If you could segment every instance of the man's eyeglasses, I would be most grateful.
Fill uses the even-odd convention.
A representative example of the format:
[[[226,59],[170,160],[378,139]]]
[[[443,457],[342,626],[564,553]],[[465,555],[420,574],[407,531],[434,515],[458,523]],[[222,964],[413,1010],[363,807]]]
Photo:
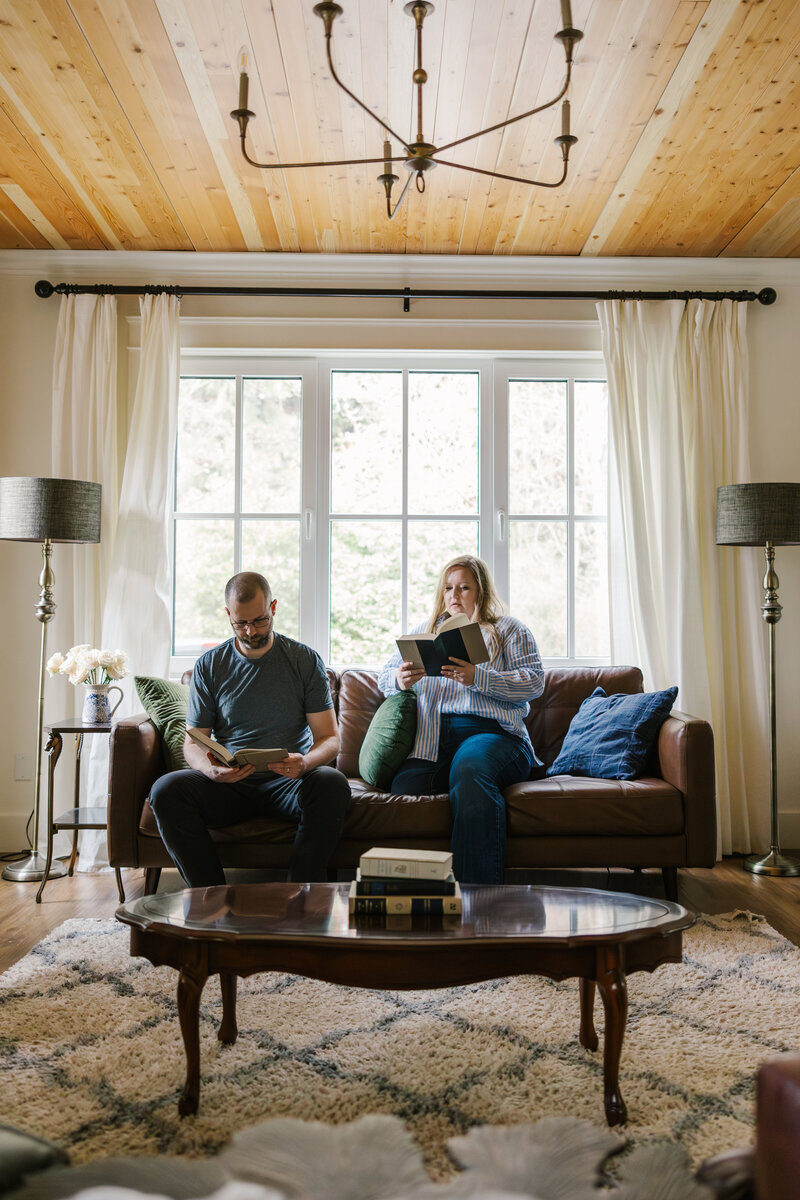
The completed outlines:
[[[237,632],[242,632],[248,627],[254,630],[259,631],[265,629],[272,617],[272,612],[269,612],[262,617],[246,621],[236,621],[230,620],[231,627]]]

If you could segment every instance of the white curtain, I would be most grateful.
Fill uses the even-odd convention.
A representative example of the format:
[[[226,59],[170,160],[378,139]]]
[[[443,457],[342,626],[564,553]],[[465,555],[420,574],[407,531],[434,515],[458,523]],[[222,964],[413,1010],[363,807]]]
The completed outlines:
[[[101,545],[105,569],[96,568],[80,586],[84,593],[101,597],[94,625],[82,621],[79,640],[127,651],[133,674],[168,675],[171,631],[171,566],[167,520],[171,500],[180,362],[179,302],[174,296],[160,295],[142,297],[138,379],[126,436],[121,488],[111,465],[116,459],[111,449],[117,434],[106,436],[107,458],[99,455],[100,475],[76,473],[77,477],[102,480],[105,500],[117,507],[114,536],[109,539],[105,515]],[[99,439],[104,406],[116,409],[116,391],[107,396],[97,389],[103,403],[93,403],[94,391],[73,386],[71,405],[53,398],[59,412],[59,436],[54,425],[54,447],[59,437],[83,453],[85,440]],[[107,794],[108,748],[105,737],[87,738],[82,804],[104,808]],[[64,318],[64,337],[58,342],[56,378],[78,354],[95,363],[104,357],[95,332],[92,352],[84,351],[75,320]],[[81,833],[79,870],[95,870],[107,863],[105,834],[100,830]],[[124,698],[116,717],[140,710],[131,677],[122,681]],[[116,321],[111,342],[116,346]],[[72,297],[76,302],[95,298]]]
[[[60,640],[51,639],[51,649],[65,650],[80,641],[96,645],[101,633],[103,603],[109,575],[116,526],[118,494],[117,451],[117,305],[115,296],[69,295],[61,299],[54,357],[52,419],[52,464],[54,476],[99,482],[103,485],[101,541],[98,545],[54,548],[58,608],[52,631]],[[72,597],[67,596],[57,580],[68,577],[62,568],[70,563],[71,555]],[[77,712],[83,697],[70,695],[58,706],[61,716],[69,710],[77,698]],[[65,680],[58,680],[60,693],[76,691]]]
[[[647,688],[679,687],[677,708],[708,719],[714,731],[718,805],[718,854],[766,849],[768,843],[767,670],[758,591],[758,552],[715,545],[716,487],[749,480],[746,305],[733,302],[689,301],[605,301],[598,304],[609,383],[612,451],[609,527],[613,661],[640,664]]]
[[[116,528],[118,496],[117,349],[117,305],[115,296],[69,295],[61,299],[54,355],[51,436],[52,475],[57,477],[81,479],[102,483],[101,540],[99,544],[54,546],[56,616],[47,631],[48,654],[84,642],[97,646],[101,635],[103,603],[108,582]],[[45,722],[80,714],[84,689],[72,686],[61,676],[47,682],[45,694]],[[65,745],[55,784],[56,813],[71,807],[70,746]],[[70,849],[66,835],[57,836],[53,852],[61,855]],[[46,804],[46,784],[42,785],[41,806]],[[45,830],[45,820],[40,820],[40,832]]]

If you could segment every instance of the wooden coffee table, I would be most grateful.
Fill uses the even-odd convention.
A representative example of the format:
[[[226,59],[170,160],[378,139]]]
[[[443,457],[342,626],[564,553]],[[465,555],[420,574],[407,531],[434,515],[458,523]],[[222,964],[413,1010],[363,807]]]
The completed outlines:
[[[266,971],[289,972],[341,985],[390,990],[442,988],[515,975],[541,975],[555,980],[576,977],[580,980],[580,1043],[591,1052],[599,1046],[593,1019],[595,985],[599,989],[605,1011],[604,1106],[609,1126],[626,1121],[626,1107],[619,1088],[618,1073],[627,1014],[627,974],[682,961],[682,931],[694,923],[694,915],[676,903],[599,890],[527,886],[463,886],[463,917],[348,917],[348,884],[266,884],[211,887],[143,897],[119,907],[116,918],[131,927],[130,954],[179,970],[177,1001],[187,1063],[186,1083],[178,1106],[181,1116],[197,1112],[200,1086],[199,1012],[202,990],[209,975],[220,974],[223,1015],[217,1037],[228,1045],[236,1041],[236,978]]]

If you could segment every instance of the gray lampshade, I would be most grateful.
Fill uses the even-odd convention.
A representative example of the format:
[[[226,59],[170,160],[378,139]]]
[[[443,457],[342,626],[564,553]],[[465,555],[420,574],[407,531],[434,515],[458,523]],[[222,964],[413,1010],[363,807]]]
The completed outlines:
[[[722,486],[717,489],[717,510],[716,543],[728,545],[764,545],[769,541],[776,545],[800,544],[800,483],[751,483]]]
[[[47,539],[53,542],[78,543],[98,543],[101,536],[101,503],[102,487],[98,483],[71,479],[28,477],[1,477],[0,482],[0,539],[43,542]]]

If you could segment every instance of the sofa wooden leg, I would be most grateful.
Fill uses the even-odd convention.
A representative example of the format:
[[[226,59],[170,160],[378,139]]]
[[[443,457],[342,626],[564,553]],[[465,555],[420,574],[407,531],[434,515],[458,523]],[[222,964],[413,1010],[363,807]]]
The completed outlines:
[[[156,893],[161,875],[161,868],[154,867],[145,869],[145,882],[144,895],[152,895]]]
[[[665,896],[668,901],[678,902],[678,871],[677,867],[665,867],[662,867],[662,873]]]

